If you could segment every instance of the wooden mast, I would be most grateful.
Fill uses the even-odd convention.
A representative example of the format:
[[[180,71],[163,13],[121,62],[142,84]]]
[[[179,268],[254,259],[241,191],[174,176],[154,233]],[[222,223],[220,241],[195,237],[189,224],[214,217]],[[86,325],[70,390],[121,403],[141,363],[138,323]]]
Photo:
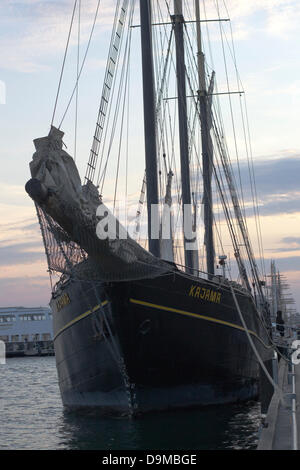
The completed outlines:
[[[157,157],[156,138],[155,101],[155,90],[152,43],[152,34],[151,29],[152,25],[151,18],[151,0],[140,0],[141,39],[142,51],[143,87],[144,117],[145,147],[146,169],[147,202],[148,216],[148,230],[149,250],[155,257],[160,257],[160,242],[159,237],[152,238],[152,232],[159,233],[158,206],[159,201],[158,192]]]

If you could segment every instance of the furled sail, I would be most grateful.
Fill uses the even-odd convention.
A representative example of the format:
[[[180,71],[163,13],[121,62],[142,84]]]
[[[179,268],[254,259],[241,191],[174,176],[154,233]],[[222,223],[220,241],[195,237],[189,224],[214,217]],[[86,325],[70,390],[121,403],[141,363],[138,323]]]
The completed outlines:
[[[172,202],[172,193],[171,195],[172,179],[173,175],[172,171],[169,171],[165,198],[165,202],[162,215],[161,228],[161,234],[160,247],[161,255],[162,259],[172,262],[174,262],[173,239],[172,232],[173,227],[171,210]],[[164,230],[165,227],[168,230]],[[166,231],[168,233],[163,233]]]
[[[79,278],[89,278],[93,272],[98,280],[125,280],[155,277],[170,270],[170,266],[141,247],[137,242],[130,238],[126,230],[110,212],[108,208],[104,205],[95,186],[89,180],[86,185],[82,185],[74,160],[63,148],[63,132],[52,126],[49,136],[34,140],[36,151],[30,164],[32,179],[26,184],[26,190],[43,212],[55,222],[52,228],[48,223],[47,230],[50,230],[58,243],[63,242],[66,236],[88,255],[84,261],[73,266],[74,270]],[[110,231],[107,224],[111,223],[115,230]],[[101,230],[102,237],[99,238],[99,223]]]

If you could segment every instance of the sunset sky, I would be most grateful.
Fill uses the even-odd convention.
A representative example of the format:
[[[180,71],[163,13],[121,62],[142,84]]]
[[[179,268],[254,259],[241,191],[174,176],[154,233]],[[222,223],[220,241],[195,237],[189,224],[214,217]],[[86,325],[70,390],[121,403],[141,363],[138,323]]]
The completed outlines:
[[[51,293],[45,255],[33,204],[24,190],[24,185],[30,177],[28,166],[34,151],[33,139],[47,135],[51,121],[55,97],[73,4],[73,0],[0,0],[0,156],[1,160],[0,185],[0,306],[32,306],[47,305]],[[264,252],[268,270],[271,259],[275,259],[277,267],[289,283],[299,311],[300,305],[300,144],[299,136],[300,108],[300,0],[227,0],[226,4],[231,18],[240,75],[246,92],[256,174],[257,193],[259,199]],[[79,121],[78,166],[83,176],[94,129],[109,37],[109,23],[115,2],[111,0],[102,0],[102,11],[95,30],[94,41],[89,53],[83,79],[89,76],[89,85],[82,85],[80,99],[81,104]],[[83,16],[81,42],[86,45],[97,0],[82,0]],[[62,91],[63,102],[57,112],[60,116],[72,88],[73,78],[66,76],[67,95]],[[71,153],[73,148],[72,138],[67,137],[71,124],[66,123],[66,142]],[[207,8],[213,7],[217,0],[206,0]],[[76,55],[75,41],[71,46],[71,54]],[[143,170],[143,163],[139,163],[136,170]],[[224,0],[219,0],[220,7],[224,8]]]

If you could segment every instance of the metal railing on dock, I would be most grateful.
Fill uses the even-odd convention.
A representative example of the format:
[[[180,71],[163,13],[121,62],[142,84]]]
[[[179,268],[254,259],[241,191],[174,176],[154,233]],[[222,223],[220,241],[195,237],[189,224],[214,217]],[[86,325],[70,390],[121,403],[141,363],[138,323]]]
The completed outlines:
[[[278,377],[278,385],[283,393],[283,401],[277,391],[275,391],[271,400],[265,420],[260,435],[257,450],[298,450],[299,446],[299,428],[300,422],[299,409],[297,408],[300,398],[300,365],[296,366],[291,362],[281,360],[279,364]]]

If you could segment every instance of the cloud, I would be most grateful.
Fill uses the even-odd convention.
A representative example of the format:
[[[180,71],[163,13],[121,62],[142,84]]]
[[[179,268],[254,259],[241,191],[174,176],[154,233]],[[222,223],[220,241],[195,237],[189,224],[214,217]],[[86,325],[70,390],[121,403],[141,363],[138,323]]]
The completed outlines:
[[[245,161],[240,161],[239,166],[235,163],[232,164],[232,170],[236,184],[236,188],[241,197],[241,190],[240,186],[242,186],[243,200],[247,216],[253,216],[253,203],[252,192],[257,195],[259,212],[262,215],[291,214],[300,212],[300,187],[299,183],[300,165],[300,157],[299,153],[292,151],[285,151],[286,156],[279,153],[277,157],[273,156],[261,158],[254,161],[254,179],[252,170],[250,179],[248,163]],[[192,180],[202,180],[202,175],[199,168],[191,168]],[[202,190],[195,194],[200,203],[202,199]],[[222,209],[220,205],[215,204],[215,211]],[[226,180],[223,173],[222,178],[226,187]],[[174,202],[177,196],[173,193]]]
[[[48,0],[22,0],[18,1],[2,0],[0,6],[0,45],[1,51],[0,64],[2,68],[19,72],[32,73],[49,70],[49,60],[53,57],[61,56],[65,49],[74,4],[73,0],[52,1]],[[81,46],[87,42],[93,22],[97,4],[96,0],[85,0],[81,15]],[[98,18],[98,23],[101,18],[101,25],[105,27],[110,21],[114,5],[108,0],[102,0],[101,14]],[[76,18],[69,45],[77,45],[77,20]],[[96,27],[95,35],[99,33]]]
[[[300,247],[296,248],[288,247],[283,248],[265,249],[266,252],[283,253],[291,252],[296,251],[300,251]]]
[[[296,30],[298,28],[300,19],[300,7],[299,2],[286,0],[284,1],[278,2],[278,5],[275,9],[270,6],[268,8],[269,15],[267,21],[267,32],[270,34],[274,34],[284,39],[290,37],[292,31]]]
[[[23,224],[27,224],[28,222],[32,222],[29,226],[32,225],[32,224],[35,219],[33,218],[27,218],[25,219],[24,219],[13,222],[3,224],[2,222],[1,226],[1,230],[5,229],[6,230],[12,230],[17,227],[23,226]],[[28,227],[28,225],[26,226]]]
[[[300,13],[300,6],[298,0],[252,0],[250,1],[230,0],[227,2],[228,8],[231,18],[248,18],[258,12],[266,14],[265,15],[263,27],[269,34],[283,37],[291,33],[291,31],[298,29]]]
[[[293,156],[289,155],[285,157],[262,159],[254,162],[255,181],[259,205],[259,211],[261,215],[268,215],[284,213],[293,213],[300,212],[300,189],[299,184],[300,164],[300,154],[294,154]],[[248,166],[246,162],[242,162],[240,166],[241,179],[243,187],[243,193],[246,203],[251,202],[251,188],[248,176]],[[237,168],[235,164],[234,168],[236,176],[238,182]]]
[[[274,198],[277,195],[270,195],[266,198],[264,202],[259,205],[259,211],[262,216],[265,215],[288,214],[296,213],[300,212],[300,192],[295,194],[286,194],[281,197]]]
[[[25,264],[31,264],[37,261],[44,261],[45,255],[41,243],[33,242],[26,242],[24,243],[17,243],[6,246],[0,246],[0,266],[5,266]]]
[[[33,276],[27,276],[25,275],[21,277],[7,278],[0,278],[0,304],[2,307],[15,306],[43,306],[48,305],[50,298],[49,276],[45,275]]]
[[[282,96],[286,95],[290,95],[291,97],[295,97],[300,94],[300,80],[296,80],[286,85],[288,86],[283,86],[279,88],[266,89],[264,92],[267,95]]]
[[[0,231],[0,266],[5,267],[26,264],[31,264],[37,261],[44,261],[45,256],[38,222],[36,218],[25,218],[20,220],[12,221],[9,223],[1,224]]]
[[[254,167],[256,183],[263,195],[264,194],[280,194],[290,192],[297,192],[299,189],[299,180],[298,176],[300,173],[300,154],[297,155],[278,158],[271,158],[255,161]],[[242,171],[246,172],[246,165],[245,162],[242,166]]]
[[[233,26],[233,35],[235,40],[243,40],[251,35],[255,36],[258,32],[282,39],[286,39],[291,38],[291,35],[298,32],[300,16],[300,6],[298,0],[253,0],[249,1],[233,0],[227,0],[225,6],[225,2],[216,2],[216,0],[207,0],[204,6],[207,18],[215,18],[219,16],[222,18],[231,18]]]
[[[282,239],[283,244],[284,243],[288,243],[291,244],[296,245],[296,247],[300,248],[300,237],[286,237]]]
[[[1,0],[0,7],[0,45],[1,51],[0,64],[2,68],[21,72],[32,73],[49,70],[49,57],[63,53],[66,43],[74,2],[73,0],[64,0],[58,1],[52,0]],[[242,40],[255,33],[258,27],[252,15],[263,12],[264,16],[264,21],[260,28],[264,32],[282,37],[286,37],[298,28],[300,17],[300,6],[297,0],[253,0],[249,1],[231,0],[228,3],[228,13],[220,1],[220,17],[229,16],[234,22],[233,30],[235,39]],[[87,41],[97,5],[97,0],[86,0],[82,2],[81,23],[81,40],[82,44]],[[115,4],[114,0],[101,0],[100,11],[97,24],[101,26],[101,32],[111,26],[114,14]],[[216,0],[212,0],[207,3],[206,11],[207,17],[212,18],[216,17]],[[75,19],[74,34],[71,38],[71,45],[76,45],[76,35],[77,19]],[[96,28],[95,35],[99,34],[100,29]],[[164,1],[161,6],[164,8]]]
[[[279,253],[300,251],[300,237],[285,237],[280,240],[280,243],[284,244],[289,246],[287,246],[274,248],[270,249],[266,249],[265,251],[274,252]]]

